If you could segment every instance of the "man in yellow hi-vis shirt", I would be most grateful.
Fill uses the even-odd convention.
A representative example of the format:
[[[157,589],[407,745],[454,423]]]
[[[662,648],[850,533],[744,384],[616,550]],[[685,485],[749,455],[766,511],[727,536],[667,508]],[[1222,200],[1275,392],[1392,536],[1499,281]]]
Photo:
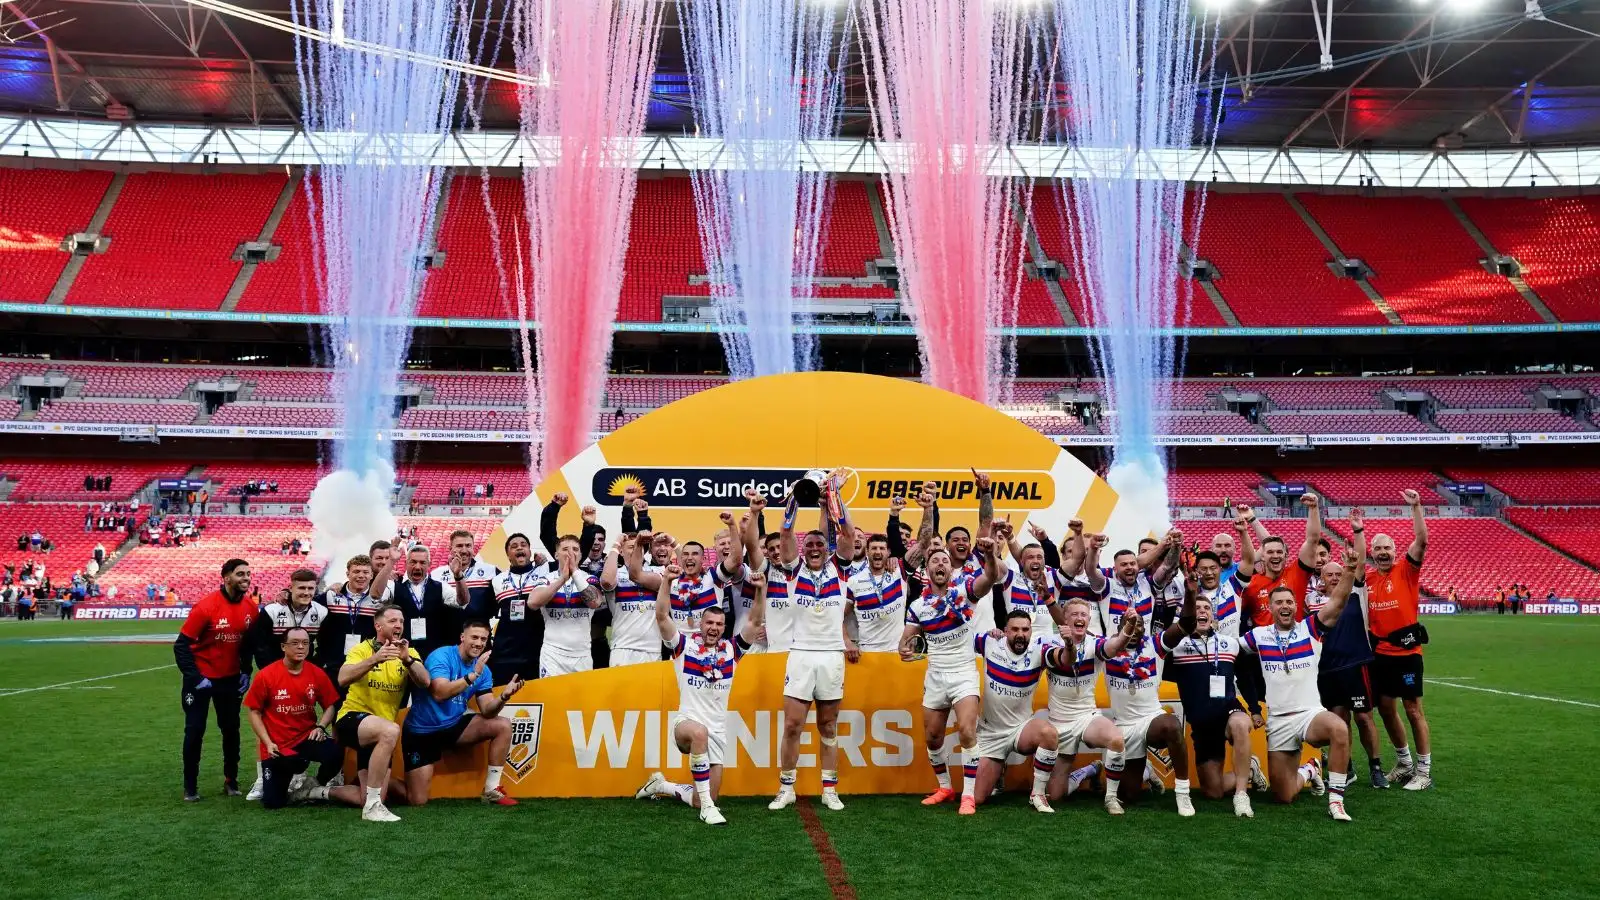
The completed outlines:
[[[409,684],[426,689],[431,679],[417,651],[404,639],[406,619],[402,608],[389,603],[378,610],[374,616],[375,638],[357,643],[348,653],[338,673],[338,683],[348,691],[336,727],[341,744],[357,751],[361,782],[366,792],[362,816],[367,821],[396,821],[400,819],[387,809],[383,800],[390,791],[404,797],[404,785],[396,778],[391,785],[390,769],[394,748],[402,730],[396,721]]]

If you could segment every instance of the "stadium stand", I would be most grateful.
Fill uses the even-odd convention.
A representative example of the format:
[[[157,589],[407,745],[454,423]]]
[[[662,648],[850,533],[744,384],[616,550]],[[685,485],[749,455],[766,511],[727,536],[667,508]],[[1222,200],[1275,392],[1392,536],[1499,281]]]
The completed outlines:
[[[64,238],[87,228],[112,179],[111,173],[102,171],[71,172],[55,170],[0,167],[0,302],[45,302],[71,257],[59,248]]]
[[[241,242],[256,240],[286,180],[282,173],[192,175],[155,172],[131,175],[113,207],[103,233],[112,240],[106,253],[89,257],[67,297],[73,305],[125,306],[207,310],[219,308],[242,264],[229,258]]]
[[[529,427],[528,415],[525,411],[506,409],[423,407],[418,406],[405,410],[397,423],[398,427],[412,429],[484,430],[498,431],[527,431]]]
[[[1577,556],[1592,566],[1600,567],[1600,507],[1511,507],[1505,510],[1507,519],[1514,525],[1567,553]]]
[[[1197,256],[1213,263],[1221,274],[1216,287],[1244,326],[1385,324],[1385,317],[1352,280],[1337,278],[1327,266],[1332,257],[1280,193],[1242,194],[1212,192],[1208,194]]]
[[[871,213],[867,182],[842,178],[834,182],[827,226],[819,251],[818,275],[826,277],[846,277],[859,278],[865,276],[867,263],[882,256],[879,239]]]
[[[445,212],[438,234],[437,247],[445,253],[444,266],[427,272],[418,306],[417,315],[446,317],[515,318],[517,309],[515,295],[503,292],[499,266],[506,266],[506,288],[514,292],[518,258],[508,252],[511,247],[525,257],[529,231],[526,220],[522,181],[518,178],[489,177],[488,193],[494,214],[493,220],[485,213],[483,177],[461,174],[452,179]],[[497,264],[495,248],[498,244],[507,257]],[[494,240],[496,224],[499,230],[499,241]]]
[[[72,573],[82,570],[92,555],[92,548],[98,543],[103,544],[109,552],[122,542],[123,535],[117,532],[84,531],[84,517],[91,510],[98,510],[99,506],[55,503],[37,504],[0,503],[0,565],[12,569],[14,576],[19,574],[22,565],[28,561],[45,563],[45,575],[55,585],[69,584]],[[16,537],[29,536],[36,531],[54,545],[49,553],[29,549],[18,550]]]
[[[1394,468],[1328,469],[1296,469],[1274,468],[1271,473],[1278,482],[1306,482],[1327,501],[1339,505],[1398,505],[1402,503],[1402,490],[1418,489],[1425,504],[1448,503],[1450,499],[1431,490],[1441,479],[1438,475],[1423,469]]]
[[[54,422],[136,424],[188,424],[194,421],[199,412],[198,404],[183,402],[120,402],[60,399],[45,404],[34,416],[37,421]]]
[[[293,502],[305,502],[323,471],[318,465],[307,463],[288,463],[264,461],[208,463],[202,475],[211,485],[214,500],[236,505],[237,499],[228,493],[250,481],[264,481],[278,484],[278,492],[261,496],[262,501]]]
[[[1450,432],[1570,432],[1590,430],[1583,424],[1554,410],[1508,412],[1504,411],[1437,412],[1435,420],[1441,429]]]
[[[1600,320],[1600,281],[1594,275],[1594,261],[1600,258],[1600,195],[1537,198],[1461,198],[1458,202],[1465,213],[1499,252],[1516,258],[1523,267],[1522,278],[1559,320],[1570,322]]]
[[[30,458],[14,458],[0,461],[0,474],[7,480],[18,483],[8,498],[13,501],[126,501],[151,481],[160,478],[178,478],[184,476],[190,467],[187,463],[147,462],[125,459],[100,459],[76,461]],[[108,491],[84,489],[84,479],[91,477],[110,476],[112,480]]]
[[[640,178],[636,194],[617,318],[625,321],[660,322],[663,296],[710,296],[709,285],[689,283],[689,275],[706,273],[699,237],[691,183],[689,178]]]
[[[324,370],[251,369],[234,371],[241,379],[254,384],[250,399],[261,401],[304,401],[311,402],[331,400],[331,373]]]
[[[254,426],[308,428],[334,428],[340,424],[340,412],[337,408],[326,406],[277,406],[248,401],[225,404],[212,414],[209,424],[219,426]]]
[[[1231,470],[1179,469],[1169,474],[1169,492],[1173,505],[1208,506],[1221,506],[1226,500],[1235,505],[1259,505],[1263,503],[1257,488],[1268,479],[1257,473]]]
[[[1355,379],[1319,379],[1277,380],[1269,379],[1245,381],[1232,385],[1236,390],[1264,392],[1277,408],[1292,410],[1378,409],[1383,408],[1380,392],[1383,383],[1377,380]]]
[[[322,312],[322,293],[315,275],[319,253],[314,246],[315,229],[311,220],[311,206],[306,195],[306,186],[304,182],[295,190],[271,242],[281,248],[276,260],[258,265],[238,303],[237,310],[241,312],[275,312],[312,314]]]
[[[526,467],[466,465],[430,465],[404,468],[399,476],[401,480],[414,485],[413,502],[419,504],[436,504],[507,505],[519,502],[531,493],[533,487]],[[494,496],[475,497],[473,490],[474,485],[494,484]],[[465,493],[461,499],[452,499],[448,493],[453,489],[462,489]]]
[[[1525,504],[1600,504],[1600,470],[1581,468],[1560,468],[1538,467],[1516,468],[1473,468],[1451,467],[1446,469],[1446,475],[1458,482],[1484,482],[1505,494],[1515,502]]]
[[[1274,412],[1262,416],[1263,421],[1274,433],[1299,434],[1358,434],[1367,433],[1380,434],[1425,433],[1431,429],[1415,417],[1401,412],[1351,410],[1339,412]]]
[[[1535,596],[1542,597],[1549,589],[1564,597],[1600,597],[1600,573],[1581,565],[1545,545],[1527,537],[1495,518],[1437,518],[1429,520],[1429,544],[1421,576],[1423,591],[1441,597],[1452,587],[1468,598],[1489,597],[1495,588],[1516,579],[1527,582]],[[1383,533],[1391,535],[1402,554],[1413,538],[1410,519],[1367,519],[1368,537]],[[1336,520],[1329,524],[1343,542],[1349,542],[1347,523]]]
[[[1350,195],[1297,194],[1297,198],[1345,255],[1361,259],[1374,271],[1369,282],[1407,325],[1540,322],[1539,317],[1506,278],[1487,273],[1477,262],[1485,255],[1440,199],[1420,197],[1366,197]]]

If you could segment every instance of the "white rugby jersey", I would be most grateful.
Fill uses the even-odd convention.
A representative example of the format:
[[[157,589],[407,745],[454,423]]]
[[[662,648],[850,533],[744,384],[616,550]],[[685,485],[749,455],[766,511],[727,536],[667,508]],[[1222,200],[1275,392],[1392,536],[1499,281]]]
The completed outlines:
[[[1217,633],[1236,640],[1239,636],[1242,613],[1242,598],[1245,586],[1236,578],[1222,578],[1215,590],[1198,589],[1200,594],[1211,601],[1213,610],[1213,630]]]
[[[1121,722],[1160,714],[1162,710],[1158,695],[1160,680],[1158,669],[1159,654],[1155,636],[1146,633],[1139,644],[1130,646],[1117,656],[1109,658],[1100,644],[1101,666],[1103,670],[1113,719]]]
[[[858,643],[861,651],[891,651],[897,649],[905,621],[906,590],[904,580],[896,567],[889,565],[882,574],[874,574],[869,567],[852,574],[846,582],[846,598],[853,604],[858,631]]]
[[[1054,633],[1057,627],[1050,611],[1062,600],[1063,581],[1055,570],[1047,566],[1044,571],[1042,589],[1017,568],[1007,568],[997,588],[1005,599],[1007,613],[1020,609],[1032,614],[1032,626],[1035,633]]]
[[[291,627],[304,628],[313,638],[317,635],[322,623],[330,615],[327,606],[313,599],[305,610],[295,610],[291,603],[275,601],[268,603],[261,607],[261,614],[271,622],[274,635],[281,638]]]
[[[1033,697],[1043,669],[1045,652],[1050,645],[1047,636],[1032,635],[1022,653],[1015,653],[1005,637],[995,638],[986,633],[979,633],[975,639],[975,648],[982,657],[985,678],[982,710],[978,727],[982,732],[1007,732],[1024,724],[1033,714]]]
[[[972,671],[973,664],[972,623],[976,599],[971,592],[972,582],[968,581],[958,585],[951,585],[941,594],[934,594],[931,586],[906,606],[906,622],[920,626],[927,645],[927,669],[928,673]]]
[[[1102,569],[1104,584],[1095,605],[1094,615],[1090,617],[1089,629],[1091,633],[1102,635],[1113,635],[1119,630],[1122,617],[1131,608],[1135,608],[1144,619],[1146,633],[1151,632],[1156,597],[1158,592],[1147,573],[1142,571],[1138,573],[1132,586],[1122,584],[1111,569]]]
[[[714,731],[724,728],[736,666],[745,651],[741,639],[723,639],[712,645],[705,644],[700,635],[679,632],[671,650],[672,661],[677,675],[680,697],[677,714],[701,723]]]
[[[612,613],[611,648],[653,652],[660,643],[660,634],[655,615],[656,593],[640,586],[629,577],[625,566],[618,566],[616,588],[607,599]],[[658,567],[647,565],[643,567],[646,572],[659,572]]]
[[[684,573],[673,581],[670,590],[671,611],[670,616],[680,631],[698,632],[700,615],[708,608],[723,605],[722,588],[731,581],[722,571],[720,564],[715,563],[695,577]]]
[[[1289,631],[1279,630],[1275,624],[1255,627],[1241,638],[1242,649],[1259,654],[1266,689],[1266,703],[1272,716],[1299,713],[1322,708],[1317,681],[1323,644],[1324,630],[1315,615],[1298,620]]]
[[[585,656],[591,652],[591,621],[594,612],[583,595],[586,589],[598,586],[598,578],[580,569],[556,587],[556,593],[541,610],[546,624],[543,645],[566,654]],[[541,578],[537,586],[553,585],[559,577],[559,573],[553,578]]]
[[[788,593],[793,604],[791,650],[820,651],[844,651],[844,588],[840,570],[834,559],[829,558],[820,571],[809,569],[803,561],[798,559],[788,574]]]
[[[794,607],[790,598],[788,577],[777,567],[763,560],[761,571],[766,579],[766,609],[764,627],[767,639],[762,648],[769,652],[787,652],[792,646]],[[753,591],[748,582],[741,586],[742,591]]]
[[[1047,667],[1046,672],[1048,687],[1048,717],[1053,724],[1064,725],[1095,714],[1098,710],[1095,688],[1098,677],[1100,652],[1105,638],[1090,633],[1078,646],[1062,646],[1062,652],[1056,661],[1056,665]]]

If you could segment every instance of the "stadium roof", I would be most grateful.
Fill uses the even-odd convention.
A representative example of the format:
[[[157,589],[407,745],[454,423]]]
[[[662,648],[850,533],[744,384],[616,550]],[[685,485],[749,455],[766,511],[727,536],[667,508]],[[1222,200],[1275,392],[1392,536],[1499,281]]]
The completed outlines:
[[[1224,7],[1216,50],[1218,81],[1226,107],[1217,142],[1229,145],[1360,148],[1491,147],[1600,143],[1600,3],[1581,0],[1196,0],[1207,7]],[[181,0],[0,0],[0,112],[155,122],[294,124],[300,101],[292,37],[281,31],[210,11]],[[667,5],[648,127],[657,133],[680,134],[694,126],[675,7]],[[866,137],[871,130],[859,60],[852,67],[839,133]],[[512,85],[492,82],[482,116],[486,128],[515,129],[516,105]],[[477,20],[492,44],[503,30],[505,0],[491,0],[490,14]],[[241,0],[240,5],[287,20],[290,0]],[[1321,71],[1321,33],[1328,27],[1333,68]],[[1542,2],[1542,19],[1524,15]],[[498,63],[509,66],[509,45]]]

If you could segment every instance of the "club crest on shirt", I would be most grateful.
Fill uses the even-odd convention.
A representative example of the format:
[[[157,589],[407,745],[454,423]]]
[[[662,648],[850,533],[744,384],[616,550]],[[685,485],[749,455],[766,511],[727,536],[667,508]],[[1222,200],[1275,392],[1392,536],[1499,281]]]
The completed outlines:
[[[512,727],[511,742],[507,754],[508,779],[513,782],[520,781],[536,768],[542,722],[543,703],[515,704],[505,705],[502,715],[507,717]]]

